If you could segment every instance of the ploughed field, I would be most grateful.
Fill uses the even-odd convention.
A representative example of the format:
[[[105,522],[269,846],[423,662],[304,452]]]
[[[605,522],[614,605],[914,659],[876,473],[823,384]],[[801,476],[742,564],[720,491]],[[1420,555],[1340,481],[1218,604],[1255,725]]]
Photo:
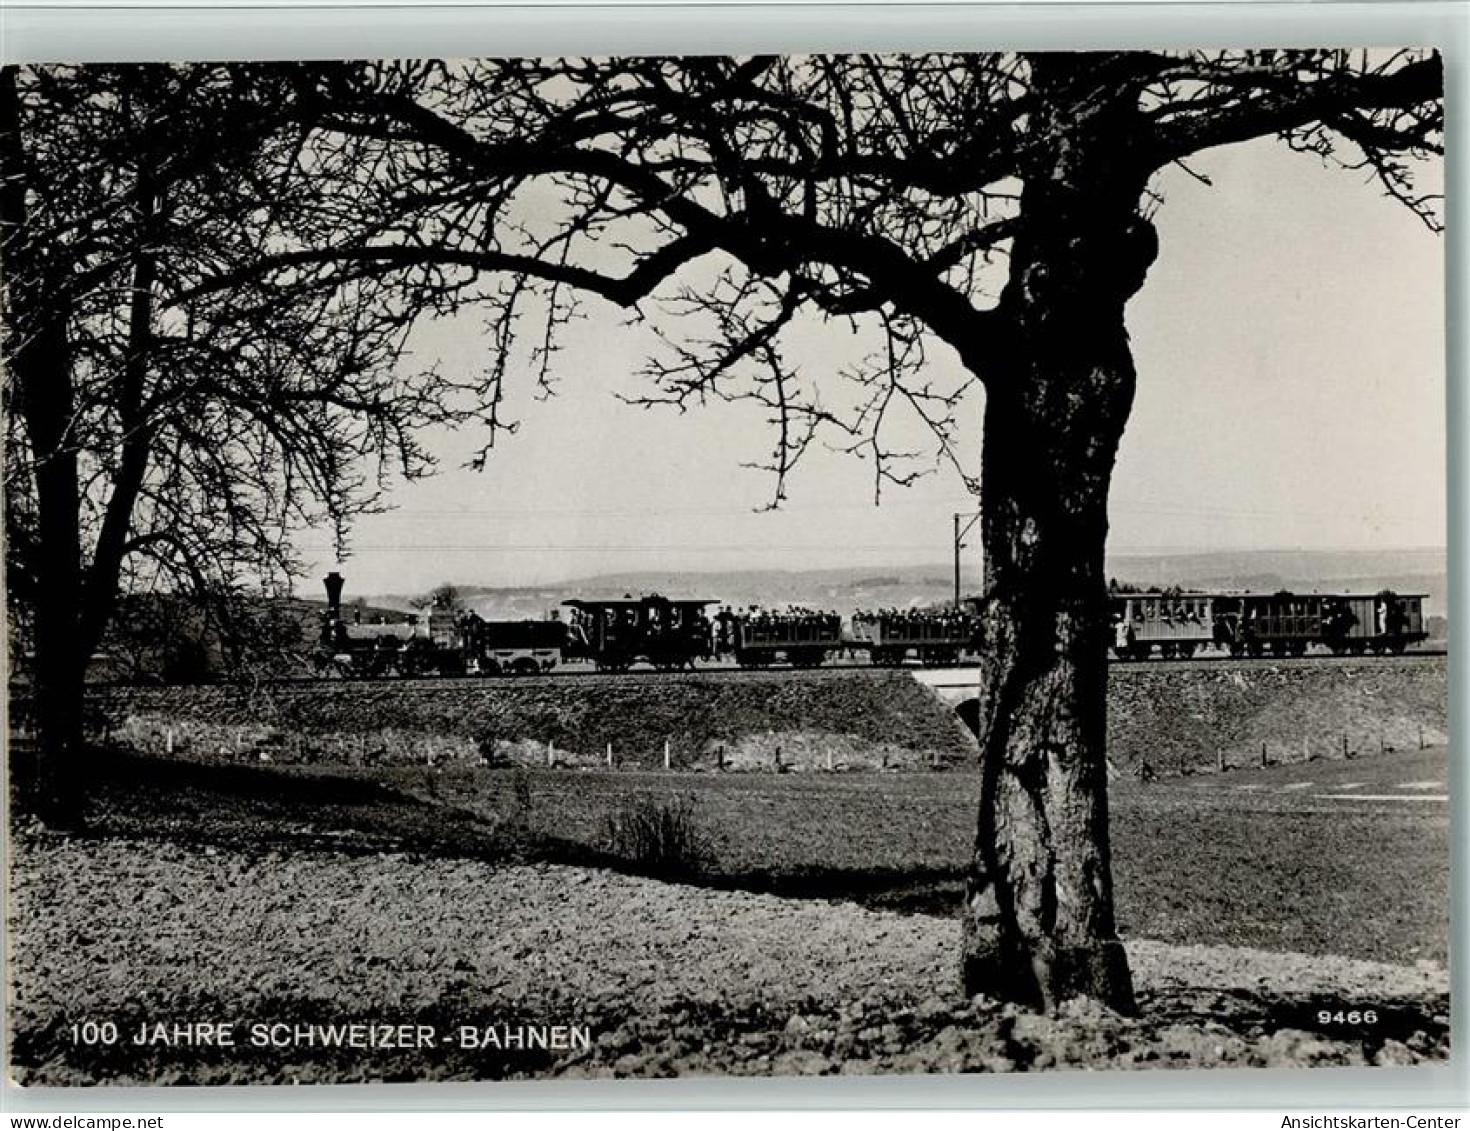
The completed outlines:
[[[1043,1068],[1416,1063],[1448,1056],[1448,807],[1443,747],[1148,782],[1122,777],[1111,789],[1118,912],[1140,991],[1141,1016],[1127,1019],[1085,1003],[1039,1018],[956,993],[957,900],[978,783],[973,773],[697,773],[429,765],[236,765],[115,754],[101,770],[85,837],[17,829],[12,877],[14,1072],[27,1083],[315,1081],[522,1076],[1017,1070]],[[323,1048],[311,1034],[273,1045],[274,1022],[390,1026],[413,1047]],[[233,1048],[132,1038],[153,1022],[236,1022]],[[647,854],[618,831],[649,812],[670,818],[683,837],[674,859]],[[520,1026],[589,1034],[585,1047],[512,1047]],[[89,1020],[118,1025],[116,1044],[79,1043],[71,1026]],[[255,1023],[267,1024],[263,1046],[249,1043]]]

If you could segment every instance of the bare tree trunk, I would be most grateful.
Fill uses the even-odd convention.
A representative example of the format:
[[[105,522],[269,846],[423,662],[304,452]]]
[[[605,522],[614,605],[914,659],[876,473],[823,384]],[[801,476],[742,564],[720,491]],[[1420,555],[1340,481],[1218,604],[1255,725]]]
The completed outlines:
[[[1101,115],[1069,121],[1063,96],[1051,108],[1057,117],[1054,174],[1029,181],[1022,198],[1028,226],[1013,246],[1010,282],[999,304],[1007,326],[1005,340],[984,343],[989,364],[982,475],[982,538],[986,560],[983,667],[977,733],[981,741],[982,784],[975,851],[967,885],[963,970],[965,991],[1048,1008],[1071,997],[1089,996],[1125,1013],[1135,1008],[1130,973],[1114,919],[1106,789],[1106,697],[1107,611],[1104,569],[1108,490],[1119,440],[1131,408],[1135,375],[1122,313],[1157,253],[1154,229],[1135,213],[1144,178],[1127,175],[1126,148]]]
[[[1106,526],[1106,477],[1082,470],[1103,455],[1074,436],[1056,436],[1051,415],[1064,406],[1020,395],[990,398],[987,410],[983,487],[986,602],[983,611],[985,647],[979,715],[982,767],[980,810],[965,913],[964,982],[966,991],[1046,1007],[1073,996],[1092,996],[1123,1012],[1133,1009],[1131,979],[1114,923],[1107,817],[1105,728],[1107,627],[1103,555]]]
[[[15,67],[0,68],[0,258],[6,317],[5,351],[15,406],[24,421],[35,491],[36,515],[35,561],[29,564],[35,580],[35,709],[40,748],[30,787],[32,808],[50,824],[67,827],[81,822],[84,680],[87,654],[82,634],[80,501],[74,415],[75,395],[67,320],[68,298],[44,247],[31,242],[27,199],[29,166],[22,143]]]
[[[81,557],[77,459],[67,432],[71,422],[72,386],[65,328],[50,320],[15,354],[12,363],[34,458],[38,560],[35,564],[35,647],[34,680],[40,748],[31,802],[38,816],[56,828],[80,824],[85,747],[83,726],[84,680],[87,655],[81,624]]]

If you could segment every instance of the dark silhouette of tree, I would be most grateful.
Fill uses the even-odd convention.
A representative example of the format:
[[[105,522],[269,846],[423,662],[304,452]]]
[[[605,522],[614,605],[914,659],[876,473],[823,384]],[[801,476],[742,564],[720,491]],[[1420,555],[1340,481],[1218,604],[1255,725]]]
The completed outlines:
[[[498,61],[348,65],[295,73],[296,99],[316,128],[311,141],[323,212],[271,261],[266,286],[335,288],[392,279],[406,308],[480,303],[495,315],[484,391],[494,438],[503,384],[522,347],[541,384],[550,387],[557,334],[589,295],[653,320],[669,348],[649,362],[646,403],[685,409],[704,400],[752,400],[768,411],[777,438],[768,461],[779,503],[789,475],[819,436],[871,460],[877,483],[909,481],[914,465],[884,442],[883,422],[898,405],[919,414],[950,452],[957,390],[936,385],[925,360],[941,342],[986,389],[982,475],[985,646],[979,718],[983,771],[976,844],[965,907],[964,988],[1040,1005],[1083,993],[1131,1009],[1131,977],[1115,930],[1107,826],[1104,726],[1107,625],[1103,561],[1110,476],[1136,381],[1123,312],[1156,257],[1150,179],[1201,150],[1264,136],[1373,174],[1388,193],[1437,227],[1437,199],[1415,190],[1413,160],[1441,151],[1441,60],[1427,52],[1240,51],[1222,52]],[[782,331],[815,320],[876,329],[876,355],[856,372],[804,376],[782,356]],[[343,224],[340,199],[361,211],[358,224]]]
[[[511,60],[262,68],[283,90],[277,105],[305,127],[298,178],[312,189],[272,228],[265,255],[226,261],[190,295],[224,294],[246,307],[374,286],[404,315],[479,306],[493,318],[481,396],[489,446],[503,427],[503,383],[523,365],[550,391],[559,334],[591,298],[649,319],[668,343],[648,364],[641,403],[685,409],[707,401],[754,401],[770,415],[775,504],[812,443],[826,442],[869,460],[879,487],[918,475],[913,453],[892,450],[883,426],[896,409],[919,414],[949,454],[959,389],[941,384],[926,363],[936,349],[949,350],[987,393],[979,491],[985,556],[979,821],[965,907],[964,988],[1041,1006],[1084,993],[1129,1010],[1133,988],[1114,920],[1107,823],[1104,709],[1108,629],[1103,568],[1109,481],[1136,381],[1123,312],[1157,255],[1150,185],[1157,172],[1205,149],[1264,136],[1371,173],[1389,194],[1437,227],[1437,200],[1415,189],[1414,159],[1440,152],[1441,60],[1429,52],[1239,51],[1230,52]],[[790,327],[820,323],[874,332],[870,362],[843,373],[801,372],[782,351]]]
[[[450,582],[441,582],[426,594],[413,600],[411,604],[416,609],[424,611],[437,610],[459,612],[466,608],[466,602],[458,587]]]
[[[401,368],[406,321],[373,280],[308,294],[253,296],[250,286],[186,297],[199,281],[258,255],[304,194],[318,207],[313,186],[299,175],[304,131],[277,112],[288,104],[271,72],[224,66],[0,68],[0,276],[4,305],[7,555],[10,600],[23,603],[34,654],[30,666],[44,757],[35,803],[48,820],[69,824],[78,818],[83,677],[88,658],[104,639],[121,592],[177,592],[207,598],[215,627],[249,645],[265,622],[244,593],[277,593],[295,567],[289,533],[319,523],[341,538],[350,517],[377,506],[389,475],[418,476],[430,468],[412,430],[454,418],[452,390],[432,375],[414,381]]]

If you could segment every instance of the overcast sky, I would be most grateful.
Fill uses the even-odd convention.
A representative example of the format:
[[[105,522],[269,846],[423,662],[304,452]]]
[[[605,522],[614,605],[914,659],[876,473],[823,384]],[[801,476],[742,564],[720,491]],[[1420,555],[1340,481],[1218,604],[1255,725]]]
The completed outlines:
[[[1137,401],[1122,444],[1112,494],[1110,551],[1440,547],[1446,543],[1443,242],[1360,174],[1332,168],[1267,141],[1201,154],[1190,163],[1212,186],[1173,170],[1159,181],[1161,254],[1127,313],[1139,374]],[[560,361],[560,396],[538,403],[528,380],[511,394],[522,429],[501,442],[484,472],[460,467],[478,443],[473,435],[435,437],[441,474],[393,493],[394,511],[359,523],[348,562],[336,564],[324,537],[309,535],[299,542],[314,574],[340,567],[357,593],[418,592],[442,581],[510,586],[629,569],[809,568],[947,562],[952,513],[976,508],[955,472],[944,467],[907,489],[888,488],[875,508],[871,467],[826,451],[815,453],[788,487],[789,503],[778,513],[756,513],[772,494],[770,477],[739,465],[764,457],[772,440],[757,412],[721,404],[683,416],[621,404],[651,343],[647,332],[625,326],[622,312],[591,300]],[[477,317],[470,315],[419,336],[417,362],[473,367],[486,348]],[[833,328],[800,343],[800,356],[818,377],[863,352],[844,329]],[[978,472],[983,396],[977,388],[963,405],[969,468]],[[921,434],[896,422],[896,444]],[[978,576],[978,550],[966,559]]]

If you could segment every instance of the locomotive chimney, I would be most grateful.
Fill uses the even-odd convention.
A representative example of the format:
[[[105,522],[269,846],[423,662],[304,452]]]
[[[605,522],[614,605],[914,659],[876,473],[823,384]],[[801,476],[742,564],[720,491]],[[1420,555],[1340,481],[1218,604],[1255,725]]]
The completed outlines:
[[[341,608],[341,595],[346,581],[338,571],[331,571],[323,580],[327,592],[328,604],[328,615],[335,620],[340,620]]]

